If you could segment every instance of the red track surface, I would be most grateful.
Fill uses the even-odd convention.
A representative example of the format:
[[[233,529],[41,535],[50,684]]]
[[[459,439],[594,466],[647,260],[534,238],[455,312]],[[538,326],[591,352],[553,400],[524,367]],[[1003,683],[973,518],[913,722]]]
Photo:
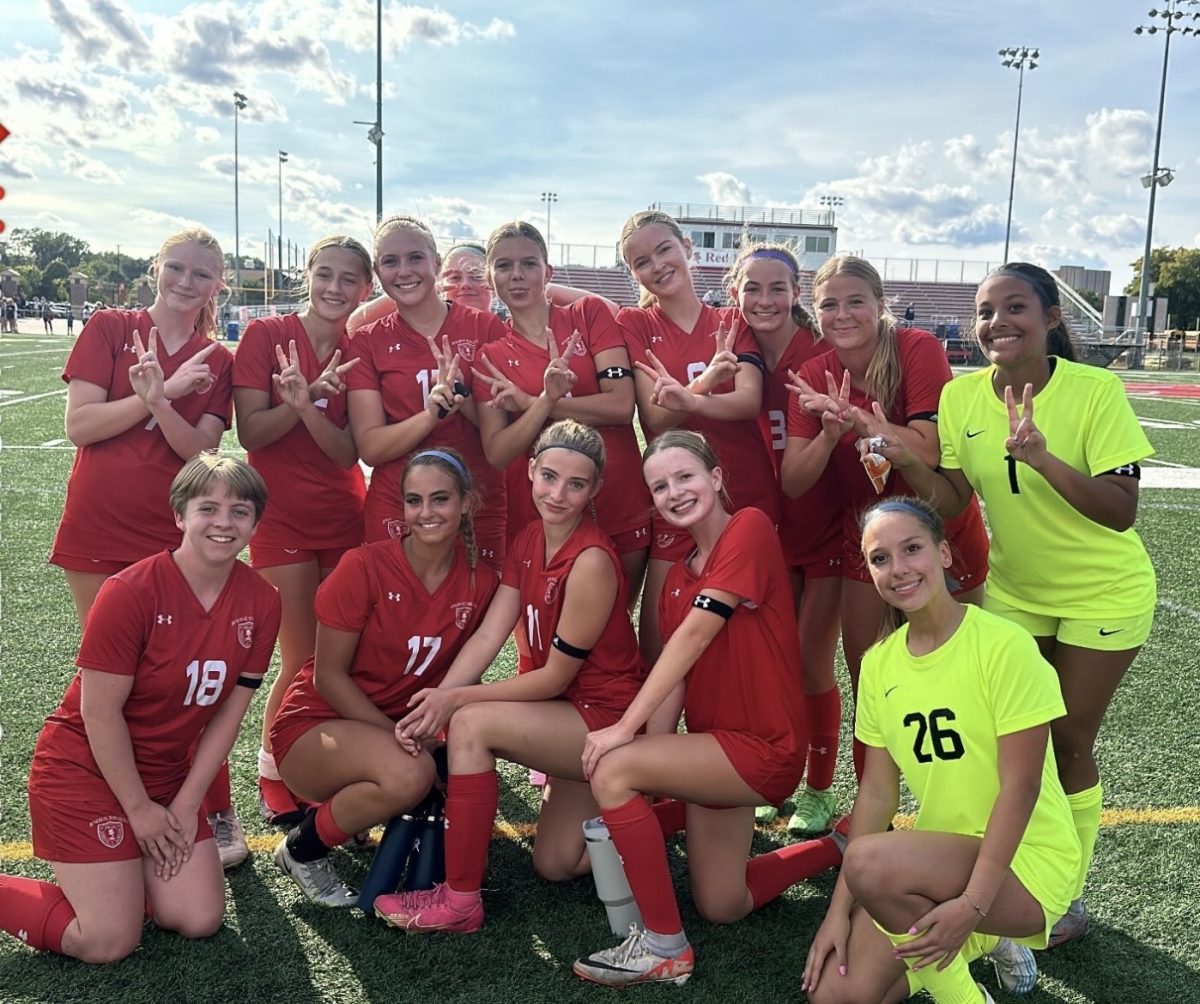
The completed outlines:
[[[1148,396],[1183,399],[1200,399],[1200,384],[1177,384],[1137,383],[1125,381],[1124,386],[1127,393],[1142,396]]]

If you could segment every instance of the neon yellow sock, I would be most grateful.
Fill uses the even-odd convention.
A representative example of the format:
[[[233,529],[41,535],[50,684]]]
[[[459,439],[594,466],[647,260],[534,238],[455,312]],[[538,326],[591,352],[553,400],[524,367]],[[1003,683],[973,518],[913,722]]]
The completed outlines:
[[[911,969],[914,960],[904,959],[905,963],[909,968],[909,987],[915,983],[928,992],[938,1004],[981,1004],[984,998],[970,973],[967,959],[963,954],[972,943],[969,938],[964,948],[946,968],[939,972],[936,963],[929,964],[918,970]],[[918,935],[896,934],[879,928],[896,947],[915,940]]]
[[[1098,835],[1102,806],[1102,785],[1098,783],[1091,788],[1067,796],[1082,850],[1080,870],[1073,899],[1078,900],[1081,896],[1091,864]]]
[[[963,958],[969,963],[988,954],[996,948],[1000,939],[998,935],[985,934],[978,932],[973,932],[967,939],[960,953]]]

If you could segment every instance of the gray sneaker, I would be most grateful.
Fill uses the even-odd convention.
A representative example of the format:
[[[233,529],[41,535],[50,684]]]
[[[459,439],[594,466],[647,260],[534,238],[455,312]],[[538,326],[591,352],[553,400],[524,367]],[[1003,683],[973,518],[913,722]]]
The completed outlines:
[[[241,823],[234,811],[230,810],[207,815],[207,819],[214,835],[222,868],[227,871],[242,863],[249,856],[249,850]]]
[[[289,853],[285,836],[274,851],[274,861],[283,873],[291,878],[309,900],[320,905],[332,907],[353,907],[357,905],[358,893],[341,881],[328,857],[323,857],[310,862],[298,862]]]
[[[995,948],[986,956],[993,964],[999,984],[1006,992],[1017,995],[1030,994],[1037,984],[1038,970],[1034,954],[1030,949],[1002,936]]]

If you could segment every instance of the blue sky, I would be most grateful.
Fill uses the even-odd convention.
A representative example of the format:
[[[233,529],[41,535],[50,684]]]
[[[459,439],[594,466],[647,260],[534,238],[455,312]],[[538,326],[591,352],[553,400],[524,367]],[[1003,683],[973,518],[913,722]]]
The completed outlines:
[[[1002,250],[1018,77],[996,54],[1003,45],[1039,45],[1043,58],[1025,80],[1011,256],[1111,268],[1121,284],[1144,242],[1147,196],[1138,179],[1150,169],[1164,37],[1133,34],[1150,7],[1126,0],[929,0],[918,7],[874,0],[822,5],[784,2],[526,2],[516,5],[448,0],[439,7],[385,3],[385,212],[416,212],[444,237],[485,236],[495,225],[519,215],[545,225],[541,191],[556,191],[551,240],[612,246],[627,215],[656,201],[815,207],[819,194],[841,195],[839,247],[873,257],[999,260]],[[0,118],[14,133],[0,149],[5,224],[68,230],[101,247],[148,255],[178,222],[202,222],[233,249],[233,89],[250,98],[240,124],[241,237],[244,253],[261,255],[268,228],[277,229],[277,151],[284,148],[284,235],[304,245],[332,231],[369,238],[375,199],[373,149],[355,120],[374,118],[374,3],[369,0],[267,0],[184,5],[140,0],[43,0],[6,9],[6,52]],[[1154,244],[1200,244],[1200,39],[1174,35],[1161,163],[1178,171],[1173,186],[1159,191]]]

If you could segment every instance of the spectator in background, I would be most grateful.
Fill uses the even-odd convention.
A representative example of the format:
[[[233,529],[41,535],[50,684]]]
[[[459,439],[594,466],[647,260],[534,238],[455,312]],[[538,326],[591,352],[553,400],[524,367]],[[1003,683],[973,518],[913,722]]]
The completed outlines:
[[[72,337],[73,333],[75,316],[75,310],[74,306],[68,306],[66,316],[67,335]]]
[[[914,323],[916,314],[915,309],[915,304],[911,301],[908,305],[904,314],[904,318],[907,327],[914,327]]]
[[[40,311],[44,326],[45,333],[53,334],[53,322],[54,312],[49,302],[43,299],[40,305]]]

